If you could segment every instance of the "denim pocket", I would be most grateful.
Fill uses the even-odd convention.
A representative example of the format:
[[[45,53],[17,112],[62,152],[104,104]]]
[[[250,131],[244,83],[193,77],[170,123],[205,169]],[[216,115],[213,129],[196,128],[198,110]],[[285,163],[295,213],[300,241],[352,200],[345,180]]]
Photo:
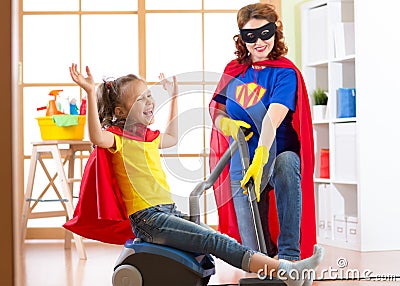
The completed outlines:
[[[141,239],[146,242],[152,243],[153,241],[153,236],[148,232],[143,229],[139,228],[137,228],[135,232],[135,235],[136,237]]]
[[[154,230],[153,222],[155,218],[155,213],[158,211],[153,207],[146,209],[137,212],[129,216],[130,220],[135,236],[144,240],[144,241],[151,242],[153,241],[152,231]]]

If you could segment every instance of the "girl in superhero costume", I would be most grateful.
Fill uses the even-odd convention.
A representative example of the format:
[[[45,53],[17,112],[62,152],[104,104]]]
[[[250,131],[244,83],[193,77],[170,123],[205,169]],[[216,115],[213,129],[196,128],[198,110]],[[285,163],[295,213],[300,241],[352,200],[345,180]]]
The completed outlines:
[[[210,228],[203,225],[199,225],[187,220],[187,216],[178,211],[171,197],[165,174],[162,168],[158,149],[169,147],[177,143],[177,102],[178,90],[175,76],[172,82],[166,80],[161,73],[160,77],[161,83],[168,92],[171,98],[171,106],[168,124],[165,132],[151,131],[148,127],[154,120],[155,103],[151,93],[144,81],[136,76],[129,75],[101,84],[95,93],[95,84],[89,68],[86,68],[86,77],[79,72],[75,63],[70,68],[71,79],[87,92],[87,109],[89,138],[97,148],[109,153],[109,166],[121,193],[121,197],[124,204],[120,209],[124,209],[125,216],[129,218],[134,235],[145,241],[170,246],[186,251],[200,253],[210,253],[232,265],[246,271],[256,273],[266,269],[276,277],[278,269],[280,277],[285,277],[287,285],[311,285],[312,281],[303,277],[299,279],[293,278],[293,272],[302,273],[306,269],[315,269],[323,258],[323,250],[320,246],[315,245],[313,257],[297,262],[292,262],[285,260],[276,260],[241,245],[237,241]],[[80,212],[75,216],[85,216],[85,207],[81,203]],[[98,209],[105,208],[100,205],[109,203],[97,201]],[[103,210],[103,218],[108,218],[107,210]],[[115,235],[109,232],[102,237]],[[101,185],[101,177],[96,180]],[[81,189],[81,194],[86,191]]]
[[[277,253],[279,258],[298,260],[312,255],[316,237],[313,175],[314,165],[314,149],[310,110],[306,88],[301,73],[290,60],[284,57],[287,52],[287,48],[283,41],[282,25],[273,7],[263,2],[244,6],[238,11],[237,22],[241,34],[234,36],[237,58],[229,63],[226,67],[210,104],[210,113],[213,119],[214,125],[211,137],[211,148],[210,165],[211,171],[235,136],[240,126],[252,130],[248,143],[252,162],[246,174],[242,175],[238,154],[233,156],[230,163],[214,186],[219,215],[219,230],[241,241],[246,245],[256,250],[257,244],[247,197],[242,190],[251,177],[254,181],[269,255],[273,256]]]

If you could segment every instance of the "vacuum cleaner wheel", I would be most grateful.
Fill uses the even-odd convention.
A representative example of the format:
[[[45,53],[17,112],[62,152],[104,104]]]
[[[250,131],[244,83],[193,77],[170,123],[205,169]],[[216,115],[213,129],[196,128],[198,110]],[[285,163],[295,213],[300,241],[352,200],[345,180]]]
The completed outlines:
[[[119,265],[115,270],[113,274],[112,281],[113,286],[142,286],[143,284],[142,276],[139,270],[135,267],[131,265]]]

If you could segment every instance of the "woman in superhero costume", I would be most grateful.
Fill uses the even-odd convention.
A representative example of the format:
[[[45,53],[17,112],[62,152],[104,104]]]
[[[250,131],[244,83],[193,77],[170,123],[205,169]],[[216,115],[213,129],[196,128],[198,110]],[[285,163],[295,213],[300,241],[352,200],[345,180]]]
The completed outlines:
[[[252,249],[256,249],[257,245],[247,196],[244,191],[246,184],[250,178],[254,180],[261,218],[264,226],[264,234],[269,255],[294,261],[312,255],[316,237],[313,174],[314,160],[313,136],[309,103],[306,89],[301,73],[291,61],[284,57],[287,52],[287,48],[283,40],[282,24],[272,5],[261,3],[256,3],[241,8],[236,16],[240,33],[234,37],[237,58],[228,63],[210,103],[210,111],[214,124],[211,139],[211,149],[210,164],[211,170],[237,134],[238,128],[243,127],[250,129],[251,133],[248,139],[248,144],[252,162],[246,174],[242,175],[239,153],[232,157],[230,164],[214,186],[219,215],[219,230],[241,241]]]

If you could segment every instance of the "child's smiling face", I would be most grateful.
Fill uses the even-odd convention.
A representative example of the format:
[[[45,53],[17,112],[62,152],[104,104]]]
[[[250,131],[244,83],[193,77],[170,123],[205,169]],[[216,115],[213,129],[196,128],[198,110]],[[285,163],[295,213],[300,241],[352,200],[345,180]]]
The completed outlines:
[[[154,114],[155,102],[150,90],[145,82],[141,80],[137,80],[130,83],[127,87],[125,93],[126,98],[124,106],[127,118],[127,124],[141,124],[146,126],[152,124],[154,121]]]

